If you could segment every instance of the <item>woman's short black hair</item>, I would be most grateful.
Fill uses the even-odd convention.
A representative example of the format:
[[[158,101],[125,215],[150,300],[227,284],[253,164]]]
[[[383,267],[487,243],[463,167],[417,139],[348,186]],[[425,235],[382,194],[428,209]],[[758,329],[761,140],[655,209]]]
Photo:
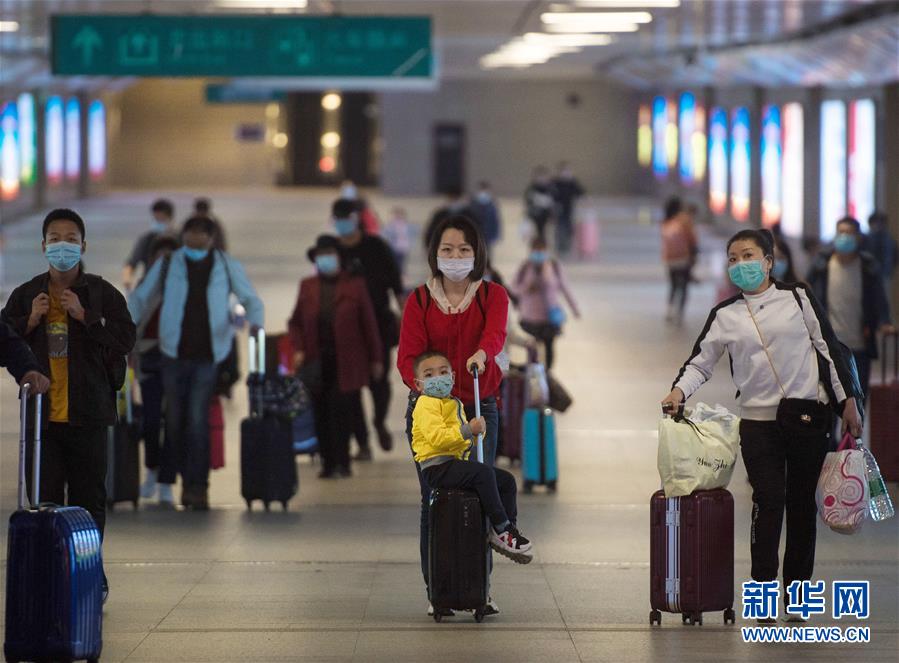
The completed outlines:
[[[48,213],[43,221],[42,232],[42,237],[46,239],[48,228],[51,223],[58,220],[65,220],[73,222],[78,227],[83,241],[85,240],[85,225],[83,220],[78,213],[73,210],[66,208],[57,208]]]
[[[738,241],[751,241],[757,245],[763,252],[764,256],[774,256],[774,237],[770,230],[766,229],[745,229],[738,232],[729,239],[726,248],[728,252],[732,244]]]
[[[174,216],[174,205],[169,199],[158,199],[153,204],[151,208],[151,212],[157,212],[162,213],[171,218]]]
[[[664,215],[665,220],[671,219],[683,210],[683,203],[680,197],[676,196],[671,196],[666,201],[664,207]]]
[[[182,230],[182,234],[192,231],[199,232],[209,235],[211,238],[215,233],[215,224],[209,217],[203,216],[192,216],[185,222]]]
[[[838,227],[843,224],[848,224],[852,226],[855,234],[861,234],[861,226],[858,220],[851,216],[846,215],[837,222],[836,227]]]
[[[462,232],[467,243],[473,247],[474,253],[474,266],[470,276],[471,281],[481,280],[485,273],[487,258],[487,250],[483,236],[475,223],[468,216],[457,214],[447,218],[440,223],[433,234],[428,249],[428,262],[433,277],[440,274],[437,262],[437,256],[443,234],[451,228]]]

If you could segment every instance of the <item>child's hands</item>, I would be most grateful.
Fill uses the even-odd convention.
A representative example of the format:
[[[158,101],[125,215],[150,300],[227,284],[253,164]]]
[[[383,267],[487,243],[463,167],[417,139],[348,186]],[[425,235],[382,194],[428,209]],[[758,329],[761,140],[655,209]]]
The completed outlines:
[[[473,434],[477,436],[486,433],[486,422],[483,416],[478,418],[472,419],[469,423],[470,428]]]

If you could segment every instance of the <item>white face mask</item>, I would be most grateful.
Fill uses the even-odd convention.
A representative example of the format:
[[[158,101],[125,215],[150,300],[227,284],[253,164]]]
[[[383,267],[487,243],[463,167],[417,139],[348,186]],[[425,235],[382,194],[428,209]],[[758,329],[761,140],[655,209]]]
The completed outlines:
[[[462,282],[468,277],[473,270],[474,266],[474,258],[447,259],[438,257],[437,260],[438,269],[446,278],[453,282]]]

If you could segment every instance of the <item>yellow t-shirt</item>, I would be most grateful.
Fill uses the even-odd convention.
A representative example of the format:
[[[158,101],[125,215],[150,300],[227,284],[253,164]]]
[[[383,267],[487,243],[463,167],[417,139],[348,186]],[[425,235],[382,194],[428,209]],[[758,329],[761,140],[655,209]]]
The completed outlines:
[[[59,300],[51,295],[49,312],[46,317],[46,331],[48,342],[48,349],[51,383],[49,393],[50,406],[49,417],[50,422],[67,423],[69,419],[68,408],[68,317]]]

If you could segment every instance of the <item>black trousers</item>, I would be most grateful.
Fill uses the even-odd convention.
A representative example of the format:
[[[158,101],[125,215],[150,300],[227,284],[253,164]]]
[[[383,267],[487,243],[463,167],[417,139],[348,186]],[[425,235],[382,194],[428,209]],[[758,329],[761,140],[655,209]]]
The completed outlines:
[[[349,441],[353,432],[354,414],[361,406],[361,391],[342,392],[339,388],[335,361],[324,360],[322,366],[322,391],[313,400],[316,431],[323,463],[323,470],[329,474],[339,467],[350,468]]]
[[[689,284],[692,269],[689,265],[684,267],[669,267],[669,305],[675,307],[678,313],[683,313],[686,304]]]
[[[787,588],[792,581],[811,579],[814,567],[817,518],[815,491],[829,442],[830,433],[814,436],[798,436],[787,434],[773,421],[757,421],[742,419],[740,427],[742,455],[753,491],[751,538],[751,575],[756,582],[777,580],[779,562],[778,555],[782,523],[786,511],[786,545],[783,563],[783,583]]]
[[[545,351],[545,365],[547,370],[551,370],[554,362],[554,344],[557,337],[560,333],[560,328],[548,322],[535,322],[522,320],[520,323],[522,330],[534,337],[537,340],[543,342]]]
[[[477,494],[484,510],[496,529],[508,521],[514,524],[517,520],[516,483],[512,474],[505,470],[480,463],[454,459],[422,470],[422,474],[430,487],[436,489],[463,489],[474,490]]]
[[[388,346],[384,346],[382,355],[384,359],[383,364],[385,368],[381,379],[377,380],[373,378],[370,380],[369,387],[372,397],[374,409],[372,423],[376,430],[385,427],[385,422],[388,414],[392,391],[390,379],[390,372],[392,348]],[[369,449],[369,441],[368,422],[366,421],[364,405],[361,398],[353,409],[353,434],[360,450]]]
[[[103,538],[106,519],[106,485],[108,426],[75,426],[64,423],[51,423],[42,431],[40,478],[40,501],[63,505],[82,507],[90,512]],[[33,442],[28,443],[26,455],[26,475],[29,499],[32,493]],[[29,441],[33,439],[33,431],[27,431]]]

